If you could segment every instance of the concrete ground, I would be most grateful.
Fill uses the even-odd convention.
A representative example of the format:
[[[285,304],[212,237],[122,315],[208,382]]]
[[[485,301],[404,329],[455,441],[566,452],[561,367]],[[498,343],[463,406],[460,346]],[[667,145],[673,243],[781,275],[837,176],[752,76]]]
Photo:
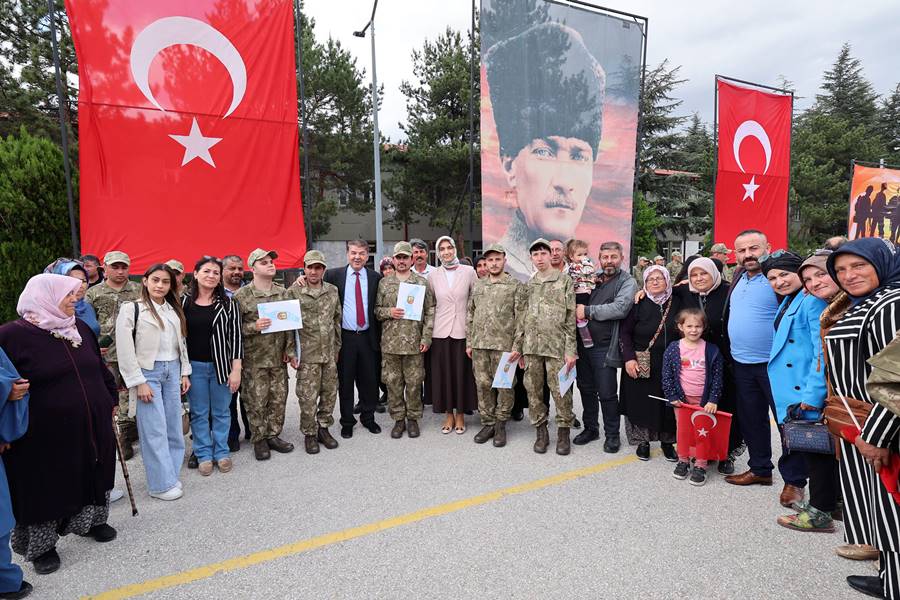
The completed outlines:
[[[843,581],[847,574],[876,574],[874,564],[845,561],[832,553],[842,534],[800,534],[777,526],[779,486],[740,488],[726,484],[714,471],[706,485],[698,488],[671,478],[672,467],[657,452],[649,463],[638,462],[627,444],[617,455],[604,454],[600,442],[575,447],[568,458],[552,454],[556,431],[551,428],[551,451],[546,456],[532,453],[533,431],[527,421],[511,424],[507,448],[473,444],[478,417],[469,418],[465,435],[439,433],[440,420],[427,406],[420,439],[390,440],[388,415],[376,415],[384,431],[376,436],[357,426],[352,440],[339,439],[341,447],[312,456],[303,453],[296,399],[292,394],[283,437],[298,446],[294,452],[257,463],[247,443],[234,456],[234,471],[202,478],[196,470],[182,470],[185,497],[173,503],[148,497],[140,455],[128,462],[140,514],[132,518],[127,498],[112,505],[110,523],[118,529],[118,539],[105,545],[71,535],[59,541],[62,569],[42,577],[25,565],[26,578],[35,585],[35,598],[282,598],[824,598],[859,598]],[[736,465],[743,471],[746,455]]]

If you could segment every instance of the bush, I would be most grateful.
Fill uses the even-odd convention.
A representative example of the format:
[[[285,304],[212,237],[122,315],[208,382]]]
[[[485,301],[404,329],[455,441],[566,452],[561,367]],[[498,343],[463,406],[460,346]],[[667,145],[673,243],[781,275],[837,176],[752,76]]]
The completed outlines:
[[[15,309],[18,297],[27,280],[59,256],[68,256],[72,254],[64,173],[61,150],[50,140],[30,136],[23,127],[18,135],[0,139],[0,237],[0,323],[17,317]]]

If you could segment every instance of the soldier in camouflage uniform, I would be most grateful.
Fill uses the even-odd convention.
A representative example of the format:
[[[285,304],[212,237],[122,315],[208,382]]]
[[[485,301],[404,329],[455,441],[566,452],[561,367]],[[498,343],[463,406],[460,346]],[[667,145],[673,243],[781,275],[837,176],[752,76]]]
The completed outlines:
[[[546,453],[549,443],[547,421],[548,409],[543,402],[543,387],[546,379],[557,410],[556,420],[558,427],[557,454],[566,455],[571,451],[569,433],[574,421],[572,406],[573,392],[571,386],[564,396],[560,397],[557,375],[565,365],[570,371],[576,363],[576,306],[573,282],[569,276],[550,267],[550,243],[540,237],[529,246],[532,262],[537,272],[524,286],[521,314],[518,319],[512,358],[524,358],[524,381],[528,396],[530,421],[537,428],[534,452]]]
[[[379,283],[376,300],[375,315],[382,324],[382,379],[388,390],[388,403],[389,413],[395,424],[391,432],[391,438],[399,439],[406,430],[410,438],[417,438],[420,434],[418,422],[423,414],[421,391],[425,376],[424,354],[431,345],[434,322],[435,299],[425,277],[412,272],[412,246],[407,242],[398,242],[394,247],[393,253],[395,273],[383,278]],[[421,321],[404,319],[404,309],[396,307],[401,282],[426,287]]]
[[[521,312],[522,286],[518,280],[504,272],[506,255],[505,250],[500,244],[492,244],[484,253],[488,275],[476,282],[468,303],[467,318],[467,353],[472,359],[482,428],[474,437],[475,442],[481,444],[492,438],[494,447],[503,447],[506,443],[506,422],[510,417],[514,402],[514,389],[493,389],[492,384],[502,353],[512,351],[516,331],[517,315]],[[515,360],[505,366],[515,372]]]
[[[665,267],[669,273],[672,281],[674,282],[677,277],[680,273],[683,267],[682,254],[677,250],[672,252],[672,261],[665,265]],[[642,281],[640,285],[644,285]]]
[[[723,266],[722,275],[724,280],[731,282],[737,265],[728,265],[728,255],[732,252],[724,243],[716,243],[711,247],[710,254],[711,258],[719,260]]]
[[[639,287],[643,287],[643,271],[651,264],[649,259],[643,256],[639,256],[638,260],[636,265],[632,267],[632,275],[636,282],[638,283]]]
[[[128,461],[133,455],[132,445],[138,437],[136,424],[134,418],[128,416],[128,392],[119,372],[114,341],[116,320],[120,306],[125,302],[132,302],[140,299],[142,284],[128,280],[130,258],[126,253],[119,251],[111,251],[104,256],[104,265],[107,277],[103,282],[90,288],[84,298],[95,310],[100,328],[99,341],[101,348],[105,348],[104,357],[119,387],[119,407],[116,418],[119,425],[123,450],[123,458]]]
[[[303,328],[299,331],[300,355],[298,359],[294,345],[288,342],[288,354],[291,358],[292,366],[297,369],[296,390],[300,406],[300,425],[304,438],[305,449],[308,454],[319,453],[319,443],[330,449],[338,448],[338,443],[327,429],[334,423],[333,414],[337,400],[338,384],[337,362],[341,344],[342,305],[337,287],[323,280],[326,264],[324,255],[318,250],[309,250],[304,257],[306,286],[292,286],[287,293],[288,298],[300,300]]]
[[[283,453],[291,452],[295,447],[279,437],[283,427],[288,389],[288,374],[285,359],[289,332],[263,333],[272,323],[269,319],[259,317],[258,304],[286,300],[286,290],[273,282],[276,272],[274,263],[277,253],[257,248],[249,255],[248,264],[253,273],[253,281],[235,293],[234,298],[239,303],[244,349],[241,394],[247,412],[256,460],[270,459],[270,449]]]

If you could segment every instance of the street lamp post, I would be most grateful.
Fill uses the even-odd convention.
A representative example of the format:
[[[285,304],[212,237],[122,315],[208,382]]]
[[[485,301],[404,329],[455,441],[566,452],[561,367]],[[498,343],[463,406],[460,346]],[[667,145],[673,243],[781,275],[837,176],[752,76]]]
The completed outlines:
[[[374,0],[372,13],[369,21],[362,30],[353,32],[353,36],[364,38],[367,29],[371,29],[372,75],[372,102],[373,124],[374,131],[373,138],[375,193],[375,216],[376,250],[373,264],[378,265],[384,252],[382,204],[380,158],[380,134],[378,124],[378,107],[375,44],[375,30],[374,21],[378,0]]]

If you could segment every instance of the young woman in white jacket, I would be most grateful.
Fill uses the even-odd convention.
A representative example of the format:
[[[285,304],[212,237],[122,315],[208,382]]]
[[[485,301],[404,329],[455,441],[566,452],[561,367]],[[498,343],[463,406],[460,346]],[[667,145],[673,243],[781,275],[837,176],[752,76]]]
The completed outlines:
[[[129,414],[136,417],[148,489],[152,497],[164,500],[176,500],[183,495],[179,474],[184,457],[185,444],[182,429],[182,412],[181,397],[190,387],[191,366],[188,359],[185,339],[186,325],[182,307],[176,295],[176,273],[165,264],[153,264],[145,273],[142,280],[142,296],[139,301],[123,303],[119,310],[116,325],[116,342],[120,372],[129,391]]]

